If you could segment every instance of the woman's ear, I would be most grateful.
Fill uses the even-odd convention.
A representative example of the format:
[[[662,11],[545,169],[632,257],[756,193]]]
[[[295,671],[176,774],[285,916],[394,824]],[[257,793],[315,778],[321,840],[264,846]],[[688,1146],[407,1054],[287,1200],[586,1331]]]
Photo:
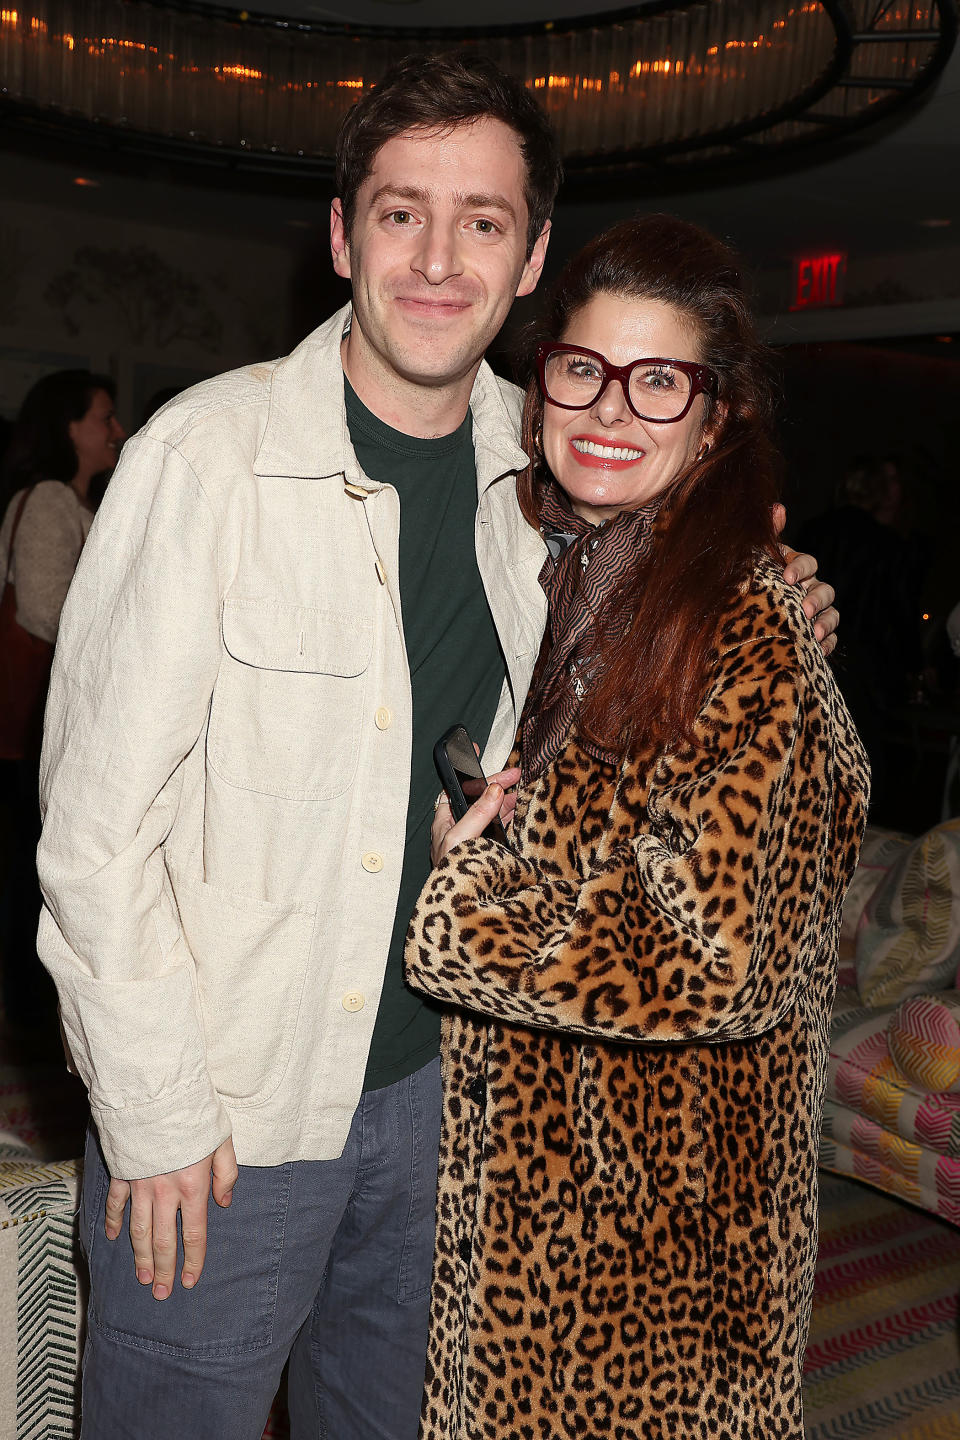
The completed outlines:
[[[698,459],[702,458],[711,449],[715,448],[717,440],[723,428],[727,413],[726,405],[715,400],[710,406],[709,411],[701,432],[701,441],[697,454]]]

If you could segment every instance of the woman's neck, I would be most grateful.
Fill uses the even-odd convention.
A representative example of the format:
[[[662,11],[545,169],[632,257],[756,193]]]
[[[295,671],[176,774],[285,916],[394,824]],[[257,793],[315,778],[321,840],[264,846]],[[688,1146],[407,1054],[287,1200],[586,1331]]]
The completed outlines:
[[[79,469],[69,482],[83,507],[89,510],[93,508],[89,497],[89,493],[93,475]]]

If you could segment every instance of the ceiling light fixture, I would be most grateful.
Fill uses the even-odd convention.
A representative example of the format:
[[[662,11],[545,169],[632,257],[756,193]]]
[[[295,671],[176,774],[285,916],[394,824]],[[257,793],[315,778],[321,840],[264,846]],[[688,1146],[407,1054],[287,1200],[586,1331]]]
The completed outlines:
[[[84,142],[242,168],[280,167],[329,176],[339,122],[350,105],[373,85],[401,53],[428,55],[454,46],[488,55],[537,94],[556,129],[569,181],[595,182],[694,162],[705,165],[763,158],[814,140],[840,138],[912,100],[940,74],[956,42],[957,0],[848,4],[825,0],[658,0],[564,20],[439,29],[361,25],[283,18],[196,0],[57,0],[27,0],[15,10],[0,9],[0,54],[6,56],[0,120],[35,134],[69,131]]]

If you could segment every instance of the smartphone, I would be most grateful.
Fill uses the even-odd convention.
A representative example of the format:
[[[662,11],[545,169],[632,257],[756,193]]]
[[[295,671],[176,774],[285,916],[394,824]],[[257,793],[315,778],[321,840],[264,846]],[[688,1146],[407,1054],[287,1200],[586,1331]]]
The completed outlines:
[[[463,725],[454,725],[434,745],[434,761],[443,786],[448,795],[455,820],[461,819],[474,801],[482,795],[488,784],[469,733]],[[495,816],[483,831],[485,836],[512,850],[500,817]]]

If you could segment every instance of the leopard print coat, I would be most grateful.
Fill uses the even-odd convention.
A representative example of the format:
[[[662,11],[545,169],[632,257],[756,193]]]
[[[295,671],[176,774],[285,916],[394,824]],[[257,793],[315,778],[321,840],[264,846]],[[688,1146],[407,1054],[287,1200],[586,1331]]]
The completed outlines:
[[[445,1097],[431,1327],[422,1428],[423,1440],[595,1440],[802,1440],[801,1367],[809,1320],[817,1234],[816,1164],[841,901],[856,862],[869,795],[866,757],[796,595],[765,563],[719,629],[715,676],[696,724],[695,742],[614,767],[593,760],[574,738],[519,800],[514,827],[517,857],[484,838],[464,842],[436,867],[419,901],[407,943],[409,982],[448,1004],[442,1057]]]

